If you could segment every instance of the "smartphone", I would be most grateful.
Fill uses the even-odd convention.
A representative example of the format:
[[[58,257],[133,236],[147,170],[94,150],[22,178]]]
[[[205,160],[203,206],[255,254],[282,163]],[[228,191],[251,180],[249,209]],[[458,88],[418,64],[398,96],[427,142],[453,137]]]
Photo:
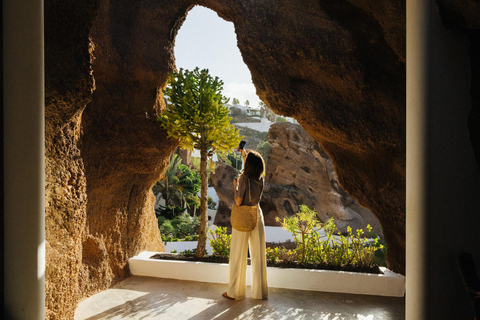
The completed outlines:
[[[241,141],[239,145],[238,150],[240,150],[244,149],[244,147],[246,143],[246,141]]]

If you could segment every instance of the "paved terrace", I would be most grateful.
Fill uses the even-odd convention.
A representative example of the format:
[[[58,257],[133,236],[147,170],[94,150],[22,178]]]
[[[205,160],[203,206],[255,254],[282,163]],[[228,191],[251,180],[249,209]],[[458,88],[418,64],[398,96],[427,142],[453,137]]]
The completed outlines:
[[[247,299],[239,301],[230,301],[221,296],[222,292],[226,291],[226,285],[188,281],[133,276],[121,282],[109,289],[82,301],[76,311],[75,320],[118,319],[170,319],[175,320],[192,319],[273,319],[277,320],[300,319],[342,320],[351,319],[366,319],[371,320],[384,319],[401,320],[405,319],[405,298],[398,298],[292,290],[269,288],[269,300],[254,300],[249,297],[249,288],[247,288]]]

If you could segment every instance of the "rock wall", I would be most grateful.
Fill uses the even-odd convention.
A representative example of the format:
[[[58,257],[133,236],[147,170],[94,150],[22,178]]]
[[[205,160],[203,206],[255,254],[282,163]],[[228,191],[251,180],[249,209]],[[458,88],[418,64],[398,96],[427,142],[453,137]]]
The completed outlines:
[[[214,220],[214,225],[231,228],[230,217],[231,211],[234,204],[233,196],[234,197],[233,179],[237,176],[237,172],[235,168],[222,162],[217,162],[216,165],[215,172],[210,173],[210,181],[219,199]]]
[[[324,222],[333,217],[340,232],[346,232],[348,225],[354,229],[366,229],[367,224],[371,225],[375,233],[383,237],[383,233],[380,223],[370,210],[362,207],[340,187],[331,159],[311,136],[299,125],[288,123],[279,123],[271,126],[268,135],[270,147],[266,169],[266,186],[262,202],[264,210],[266,225],[277,225],[274,220],[277,216],[281,218],[291,215],[299,211],[299,206],[303,204],[317,211],[319,219]]]
[[[128,275],[127,257],[145,249],[162,250],[162,244],[153,216],[153,197],[149,189],[164,171],[177,142],[169,140],[155,122],[156,114],[162,110],[163,97],[158,93],[174,63],[173,49],[176,34],[193,5],[199,4],[215,10],[221,17],[234,23],[240,51],[250,71],[259,96],[276,113],[295,118],[330,156],[342,188],[375,214],[382,224],[389,250],[387,258],[390,268],[404,273],[405,251],[405,2],[395,0],[323,0],[317,1],[267,0],[258,2],[243,0],[149,0],[145,1],[67,0],[47,0],[45,4],[46,124],[46,239],[47,243],[46,298],[47,319],[71,319],[78,299],[103,289]]]
[[[164,250],[153,209],[154,197],[150,189],[165,169],[177,142],[168,139],[155,121],[155,114],[161,110],[161,104],[157,102],[157,89],[164,81],[171,64],[166,63],[161,71],[149,66],[142,68],[135,64],[136,58],[132,53],[136,47],[118,48],[118,39],[124,37],[124,23],[137,19],[138,12],[128,12],[126,4],[118,3],[124,12],[112,11],[107,1],[45,1],[45,40],[46,98],[45,109],[46,131],[45,156],[46,196],[45,220],[46,228],[46,319],[73,319],[74,310],[79,299],[105,289],[129,274],[127,259],[144,250]],[[164,61],[172,59],[167,51],[163,57]]]

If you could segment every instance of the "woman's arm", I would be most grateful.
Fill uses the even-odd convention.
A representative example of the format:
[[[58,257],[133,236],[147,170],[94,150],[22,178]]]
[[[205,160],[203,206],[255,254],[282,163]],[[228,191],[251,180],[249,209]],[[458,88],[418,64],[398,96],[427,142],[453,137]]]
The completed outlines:
[[[237,188],[238,180],[236,179],[233,180],[234,190],[234,197],[235,203],[238,207],[239,206],[242,204],[243,200],[243,198],[241,197],[237,197]]]
[[[238,151],[242,154],[243,164],[245,167],[245,163],[247,155],[246,151],[243,149],[238,149],[237,147],[237,151]]]

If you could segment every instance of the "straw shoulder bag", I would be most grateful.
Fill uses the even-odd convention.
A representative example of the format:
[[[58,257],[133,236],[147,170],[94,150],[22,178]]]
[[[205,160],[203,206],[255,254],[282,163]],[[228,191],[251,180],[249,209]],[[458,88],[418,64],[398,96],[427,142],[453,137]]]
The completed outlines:
[[[257,217],[258,205],[252,206],[246,206],[242,205],[242,206],[233,205],[230,219],[232,227],[238,231],[247,232],[251,231],[256,228]],[[249,186],[249,202],[251,201],[250,186],[250,180],[248,180]]]

